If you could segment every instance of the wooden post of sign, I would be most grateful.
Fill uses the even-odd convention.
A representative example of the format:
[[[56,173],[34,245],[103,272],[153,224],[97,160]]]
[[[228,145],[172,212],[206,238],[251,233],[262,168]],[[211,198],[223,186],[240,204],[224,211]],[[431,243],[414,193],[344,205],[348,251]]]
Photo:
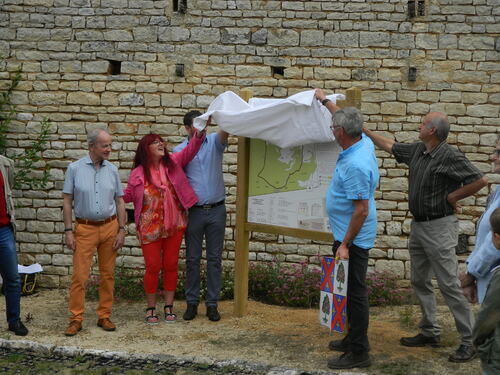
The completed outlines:
[[[236,218],[235,257],[235,275],[234,298],[234,316],[241,317],[246,315],[248,302],[248,281],[249,259],[249,232],[246,228],[248,197],[248,183],[249,139],[244,137],[238,137],[237,178]],[[244,88],[240,93],[241,99],[248,101],[253,95],[253,91]]]
[[[361,89],[357,87],[353,87],[346,90],[346,99],[344,100],[338,100],[336,101],[336,105],[342,108],[349,107],[355,107],[359,109],[361,108]]]

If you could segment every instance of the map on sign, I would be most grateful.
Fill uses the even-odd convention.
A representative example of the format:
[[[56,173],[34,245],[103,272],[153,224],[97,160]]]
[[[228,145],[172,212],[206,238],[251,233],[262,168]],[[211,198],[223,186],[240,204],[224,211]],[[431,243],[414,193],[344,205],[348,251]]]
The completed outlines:
[[[334,171],[337,158],[341,150],[336,142],[312,144],[283,149],[261,140],[251,138],[250,143],[248,217],[249,222],[325,232],[330,230],[325,204],[325,197]]]

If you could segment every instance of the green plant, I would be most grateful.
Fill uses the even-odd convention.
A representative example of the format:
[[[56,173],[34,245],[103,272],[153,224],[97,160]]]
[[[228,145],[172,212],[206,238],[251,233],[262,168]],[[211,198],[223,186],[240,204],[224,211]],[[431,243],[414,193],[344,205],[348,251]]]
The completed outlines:
[[[275,261],[267,263],[251,263],[249,270],[249,296],[255,300],[271,304],[281,305],[295,307],[311,307],[318,306],[319,302],[319,298],[320,270],[313,268],[312,270],[306,263],[287,265]]]
[[[234,274],[233,270],[224,268],[221,274],[221,281],[220,300],[229,300],[234,298]],[[200,299],[205,300],[207,292],[207,277],[206,268],[203,264],[200,268]],[[185,274],[180,274],[177,282],[177,286],[175,296],[176,299],[185,299],[185,281],[186,279]]]
[[[1,90],[0,95],[0,154],[5,155],[6,149],[6,136],[7,130],[11,122],[15,115],[15,105],[11,103],[12,94],[15,89],[18,85],[21,79],[21,69],[19,68],[11,75],[9,80],[4,81],[0,82],[2,84],[0,87]],[[0,55],[0,65],[5,65],[4,58]]]
[[[413,329],[417,328],[417,325],[416,316],[413,310],[413,306],[411,305],[404,305],[402,309],[402,310],[399,311],[399,316],[400,324],[406,329]]]
[[[398,278],[395,274],[388,272],[373,271],[368,273],[367,272],[366,281],[370,306],[376,306],[399,305],[407,303],[409,299],[409,292],[398,285]]]
[[[141,300],[145,298],[143,283],[143,279],[144,269],[140,268],[127,268],[121,263],[115,267],[115,276],[114,299],[117,301],[121,300],[134,301]],[[232,270],[227,269],[223,269],[221,277],[221,285],[220,300],[227,300],[234,298],[234,275]],[[94,274],[90,276],[87,284],[86,295],[90,300],[97,300],[100,279],[99,275]],[[178,278],[175,296],[176,299],[181,300],[185,298],[185,276],[181,273]],[[207,280],[205,267],[202,267],[201,275],[200,298],[205,300],[207,289]],[[158,293],[160,294],[162,290],[162,278],[160,277],[159,282]]]
[[[40,124],[40,130],[38,136],[29,146],[25,148],[22,154],[13,156],[16,168],[15,170],[14,189],[21,189],[24,185],[31,189],[36,188],[45,188],[47,184],[49,176],[49,166],[42,169],[41,174],[36,171],[37,164],[42,160],[42,153],[46,148],[51,125],[45,117]],[[7,131],[15,115],[16,111],[15,105],[12,102],[12,95],[21,80],[21,68],[18,68],[14,73],[9,75],[9,79],[0,82],[0,154],[5,155],[7,147]],[[0,55],[0,67],[4,67],[5,63],[4,58]]]
[[[46,149],[49,134],[49,130],[51,125],[45,117],[40,124],[40,131],[37,138],[31,143],[30,147],[27,147],[22,154],[15,157],[16,165],[14,184],[14,188],[19,189],[24,185],[28,185],[30,189],[37,188],[44,188],[47,184],[49,176],[49,167],[45,167],[40,176],[33,173],[36,164],[42,160],[42,151]]]
[[[135,269],[127,268],[122,264],[115,267],[115,274],[114,299],[117,301],[121,300],[134,301],[140,300],[145,298],[143,283],[143,274],[140,269],[136,268]],[[86,295],[91,300],[98,300],[98,294],[100,279],[99,275],[91,275],[87,284]]]

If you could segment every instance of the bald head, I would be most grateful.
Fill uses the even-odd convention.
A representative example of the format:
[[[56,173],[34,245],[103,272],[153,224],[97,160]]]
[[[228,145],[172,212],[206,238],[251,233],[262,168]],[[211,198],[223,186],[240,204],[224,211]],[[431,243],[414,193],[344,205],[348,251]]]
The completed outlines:
[[[450,126],[448,121],[448,117],[446,114],[439,112],[429,112],[424,118],[423,122],[425,126],[429,129],[436,128],[436,135],[439,140],[442,141],[446,140],[449,132]]]

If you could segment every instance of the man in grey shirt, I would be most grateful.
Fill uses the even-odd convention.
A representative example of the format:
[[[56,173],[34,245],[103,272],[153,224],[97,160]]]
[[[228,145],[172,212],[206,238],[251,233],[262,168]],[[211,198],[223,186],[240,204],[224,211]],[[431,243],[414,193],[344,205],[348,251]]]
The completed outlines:
[[[100,277],[99,294],[99,302],[97,310],[98,318],[97,325],[106,331],[113,331],[117,329],[110,319],[113,301],[114,281],[114,270],[117,251],[124,243],[126,215],[122,189],[117,168],[107,160],[111,151],[112,139],[109,133],[103,129],[97,129],[89,132],[87,136],[89,155],[69,165],[66,173],[63,192],[64,194],[63,213],[65,228],[65,243],[73,252],[73,271],[69,298],[70,322],[65,332],[65,336],[74,336],[81,330],[84,310],[85,294],[85,286],[89,276],[93,256],[97,250]],[[74,209],[76,224],[74,230],[72,223],[72,213]]]
[[[460,212],[458,201],[474,194],[487,184],[487,180],[477,168],[458,150],[446,142],[450,126],[446,115],[438,112],[429,112],[419,126],[419,142],[408,144],[400,143],[369,130],[364,130],[377,146],[394,155],[397,161],[409,165],[409,209],[413,216],[409,241],[409,248],[411,264],[411,283],[422,309],[422,317],[419,327],[421,332],[413,337],[403,337],[400,341],[401,345],[411,347],[439,345],[441,328],[436,320],[436,301],[431,280],[433,273],[446,303],[454,316],[457,329],[461,337],[461,344],[457,350],[448,357],[450,362],[465,362],[474,358],[476,353],[472,345],[472,331],[473,319],[470,306],[463,295],[458,282],[458,263],[455,251],[458,240],[458,221],[453,212]]]

